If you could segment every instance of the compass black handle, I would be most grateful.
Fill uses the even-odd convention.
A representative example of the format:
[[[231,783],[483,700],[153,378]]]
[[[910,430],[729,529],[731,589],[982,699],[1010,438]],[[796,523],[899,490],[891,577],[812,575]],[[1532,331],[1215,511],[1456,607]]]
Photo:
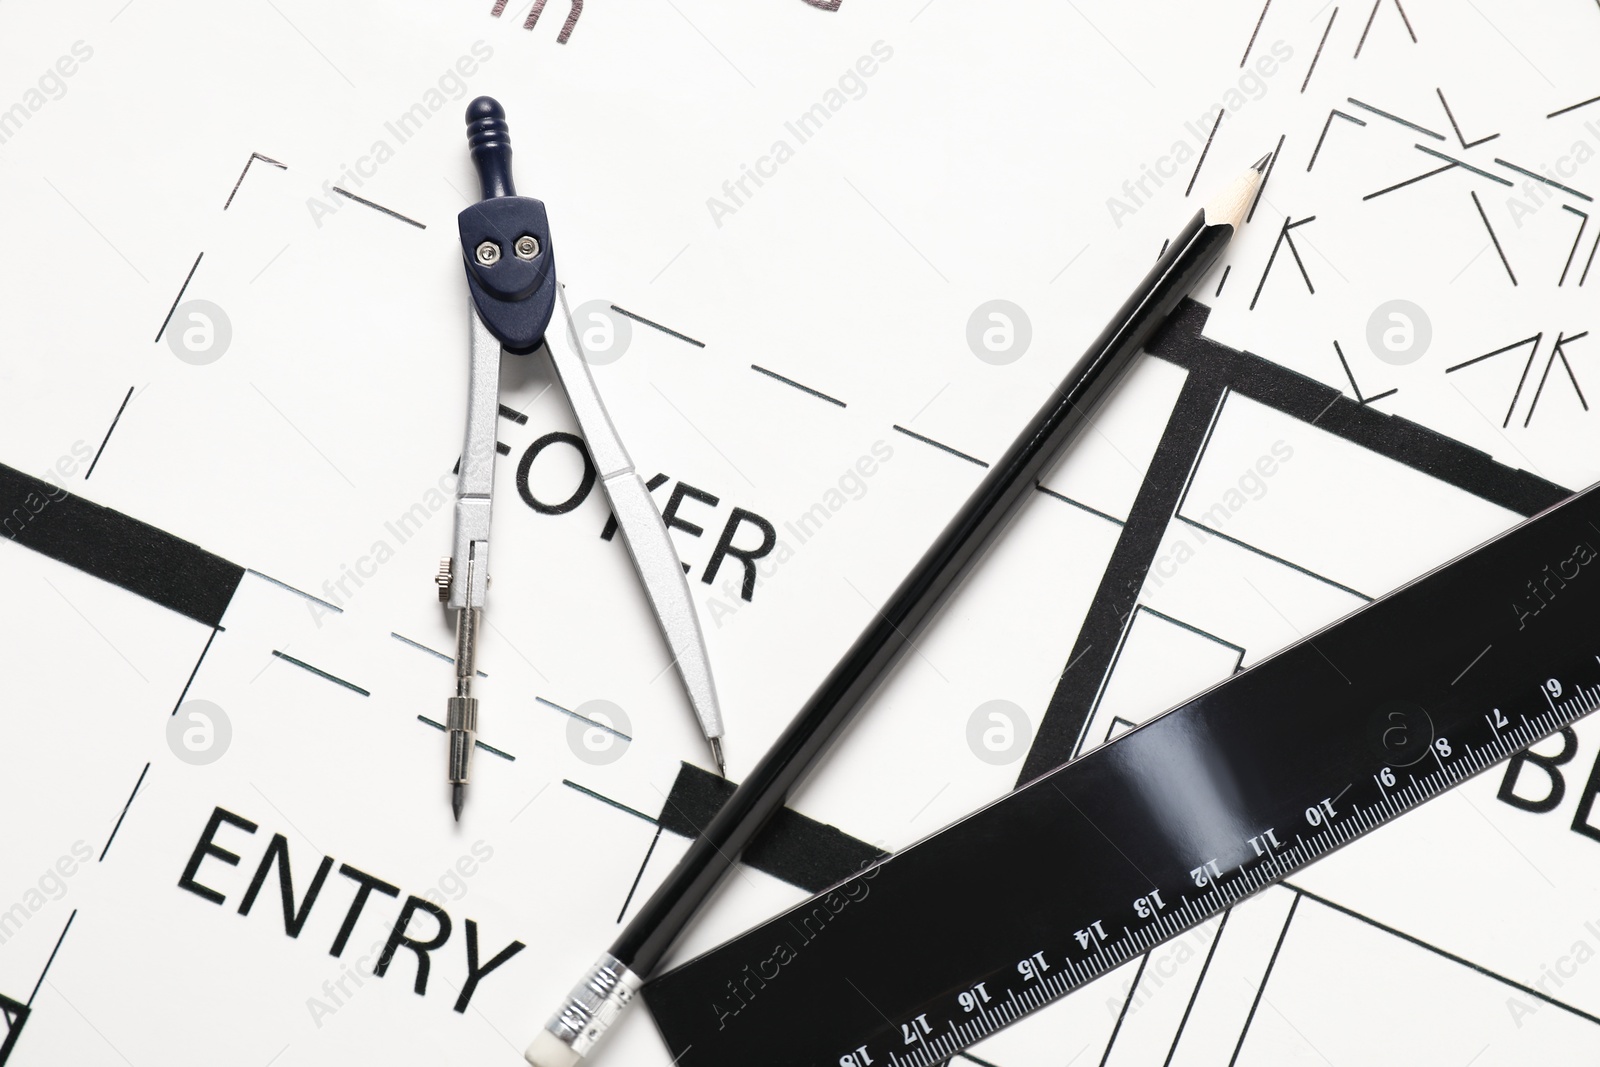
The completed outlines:
[[[481,96],[471,102],[466,112],[468,140],[472,159],[479,176],[483,200],[516,196],[512,175],[512,148],[504,109],[498,101],[488,96]]]
[[[545,204],[537,199],[516,195],[512,175],[512,152],[504,108],[494,99],[485,95],[472,101],[465,114],[470,154],[480,179],[482,199],[463,210],[457,218],[462,252],[470,291],[479,317],[507,351],[529,353],[540,345],[555,306],[557,283]]]

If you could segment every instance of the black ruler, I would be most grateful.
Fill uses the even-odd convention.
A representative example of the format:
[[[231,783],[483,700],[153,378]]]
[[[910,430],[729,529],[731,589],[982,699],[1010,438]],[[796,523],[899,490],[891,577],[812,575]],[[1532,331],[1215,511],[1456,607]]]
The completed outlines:
[[[770,921],[648,983],[643,993],[679,1067],[930,1067],[1561,728],[1600,706],[1600,488],[1594,486],[1513,530]]]

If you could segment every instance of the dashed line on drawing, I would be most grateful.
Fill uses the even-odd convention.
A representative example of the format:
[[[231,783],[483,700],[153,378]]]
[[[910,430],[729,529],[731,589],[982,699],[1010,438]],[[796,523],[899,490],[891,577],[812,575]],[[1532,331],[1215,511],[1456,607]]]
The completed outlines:
[[[1339,10],[1336,6],[1328,21],[1321,39],[1312,59],[1299,92],[1304,93],[1315,70]]]
[[[848,407],[845,402],[765,368],[755,364],[751,364],[751,369],[773,379],[784,383],[794,388],[812,396],[843,408]]]
[[[632,320],[648,326],[700,348],[707,347],[704,343],[678,331],[672,329],[614,304],[610,304],[610,309]]]
[[[475,739],[474,743],[476,748],[482,749],[509,761],[515,761],[516,757],[502,750]],[[419,721],[440,731],[447,731],[447,726],[420,714],[416,716]]]
[[[952,447],[896,424],[892,428],[896,431],[939,449],[947,453],[977,465],[984,468],[989,468],[988,463]]]
[[[1593,197],[1540,174],[1500,158],[1496,157],[1495,162],[1516,172],[1592,203]]]
[[[1448,140],[1444,135],[1352,97],[1347,97],[1347,101],[1351,104],[1369,112],[1441,141]]]
[[[364,205],[420,229],[427,229],[425,224],[384,206],[359,196],[339,187],[333,186],[332,191],[353,201]]]
[[[1239,65],[1242,70],[1248,60],[1270,5],[1271,0],[1266,0],[1247,44],[1246,49]]]
[[[159,343],[174,313],[194,275],[204,254],[203,250],[195,260],[170,308],[154,339],[155,343]]]
[[[1206,158],[1223,116],[1226,112],[1226,108],[1219,108],[1216,118],[1198,160],[1185,191],[1185,197],[1189,196],[1192,191],[1201,168]]]
[[[271,652],[273,657],[281,659],[325,679],[364,696],[371,696],[370,692],[365,689],[276,649]]]
[[[110,425],[85,474],[85,481],[91,476],[109,440],[134,393],[134,387],[130,386]]]

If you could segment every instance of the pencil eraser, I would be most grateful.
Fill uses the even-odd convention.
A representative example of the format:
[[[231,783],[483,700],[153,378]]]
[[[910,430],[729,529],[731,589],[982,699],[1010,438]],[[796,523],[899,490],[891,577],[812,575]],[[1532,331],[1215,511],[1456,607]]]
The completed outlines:
[[[537,1036],[525,1052],[525,1059],[534,1067],[574,1067],[581,1059],[580,1055],[567,1044],[548,1031],[541,1029]]]

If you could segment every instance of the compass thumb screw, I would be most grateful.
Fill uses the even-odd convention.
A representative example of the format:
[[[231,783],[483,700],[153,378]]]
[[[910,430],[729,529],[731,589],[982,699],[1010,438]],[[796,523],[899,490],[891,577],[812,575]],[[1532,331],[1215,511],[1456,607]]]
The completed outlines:
[[[511,167],[512,152],[508,126],[502,105],[491,97],[483,96],[471,101],[466,112],[467,132],[471,156],[479,175],[483,200],[515,196]]]

